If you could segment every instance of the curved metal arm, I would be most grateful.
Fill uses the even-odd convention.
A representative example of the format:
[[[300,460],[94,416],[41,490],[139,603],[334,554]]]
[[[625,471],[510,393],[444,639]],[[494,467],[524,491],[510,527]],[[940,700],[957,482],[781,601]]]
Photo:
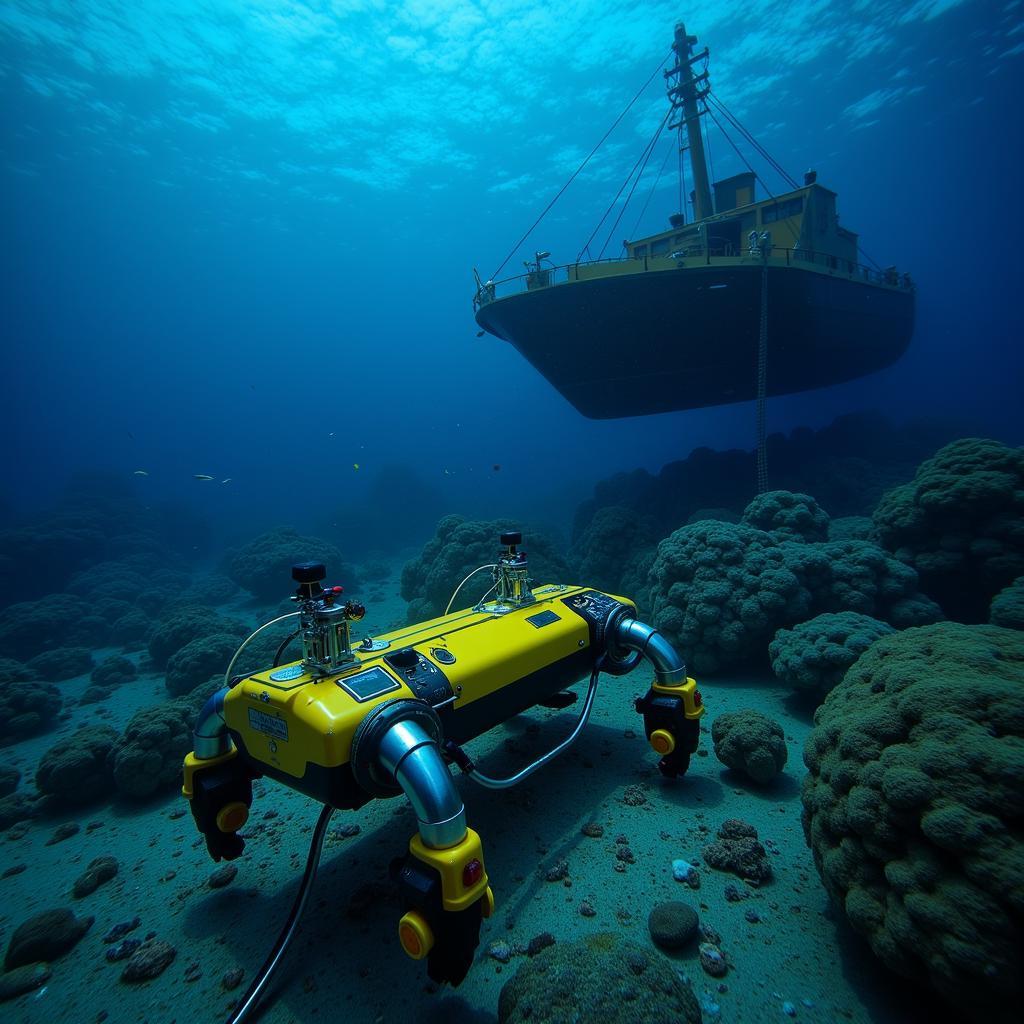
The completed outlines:
[[[220,756],[229,752],[232,745],[228,735],[223,711],[224,699],[229,690],[227,686],[216,692],[208,698],[199,714],[194,729],[193,751],[196,758],[204,760]]]
[[[687,675],[685,662],[668,640],[653,627],[632,618],[623,618],[615,627],[612,639],[615,644],[638,652],[651,663],[655,670],[657,682],[666,685],[685,682]]]

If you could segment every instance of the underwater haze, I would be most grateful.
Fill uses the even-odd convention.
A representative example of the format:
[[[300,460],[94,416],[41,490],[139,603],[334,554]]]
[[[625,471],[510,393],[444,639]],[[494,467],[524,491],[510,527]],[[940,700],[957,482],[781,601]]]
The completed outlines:
[[[1024,923],[1024,416],[1017,216],[1024,140],[1024,1],[1012,0],[696,0],[691,2],[388,0],[5,0],[0,6],[0,466],[0,952],[0,1014],[17,1022],[234,1020],[290,912],[312,839],[325,845],[304,923],[253,1020],[541,1022],[649,1020],[890,1024],[1009,1022],[1021,1000]],[[893,365],[841,384],[768,398],[762,448],[755,401],[616,419],[586,419],[513,346],[477,326],[478,284],[520,275],[541,252],[555,265],[625,257],[624,244],[694,220],[691,169],[679,177],[681,135],[662,136],[630,186],[631,173],[663,117],[675,24],[708,46],[711,89],[785,171],[835,191],[841,226],[859,235],[859,261],[913,289],[914,336]],[[317,732],[290,696],[217,734],[248,767],[205,820],[183,766],[197,722],[223,721],[253,673],[302,658],[295,685],[316,687],[319,661],[281,622],[234,655],[260,625],[294,611],[292,564],[324,561],[351,630],[346,657],[422,704],[492,777],[514,776],[586,723],[574,745],[519,786],[476,788],[427,742],[484,845],[464,982],[436,965],[446,932],[423,963],[404,955],[397,935],[409,892],[388,866],[425,827],[403,795],[388,801],[349,763],[366,698],[360,691]],[[710,180],[756,171],[759,200],[791,189],[742,135],[703,118]],[[491,638],[461,650],[443,626],[409,628],[475,606]],[[409,667],[377,653],[416,644],[422,670],[465,684],[423,696]],[[519,529],[545,612],[531,615],[504,532]],[[289,775],[276,757],[290,730],[329,753]],[[568,617],[582,631],[558,664],[543,643]],[[498,694],[484,727],[454,726],[463,710]],[[626,638],[651,662],[619,665]],[[314,830],[321,802],[338,807],[323,835]],[[565,611],[576,584],[599,594]],[[205,703],[229,681],[219,712]]]

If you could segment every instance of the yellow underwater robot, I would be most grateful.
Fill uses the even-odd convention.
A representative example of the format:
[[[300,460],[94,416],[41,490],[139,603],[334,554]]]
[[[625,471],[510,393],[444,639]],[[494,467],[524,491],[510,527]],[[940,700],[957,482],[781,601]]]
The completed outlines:
[[[292,568],[303,659],[232,679],[231,672],[243,644],[225,675],[227,685],[208,699],[194,729],[194,750],[185,759],[183,792],[214,861],[239,857],[255,778],[270,777],[323,803],[300,889],[282,935],[231,1020],[240,1022],[256,1005],[294,933],[317,868],[328,821],[334,809],[357,809],[375,797],[406,795],[417,814],[418,829],[396,871],[404,912],[398,927],[399,942],[410,958],[427,960],[428,975],[438,983],[461,984],[473,960],[482,919],[493,914],[494,903],[479,836],[467,826],[464,805],[450,773],[452,763],[476,783],[495,789],[515,785],[570,746],[588,723],[600,672],[622,676],[647,658],[655,678],[636,706],[665,776],[683,775],[698,744],[703,701],[680,656],[658,631],[639,621],[631,601],[582,586],[550,584],[532,589],[520,533],[506,533],[493,568],[493,600],[352,645],[350,625],[364,617],[364,606],[341,597],[341,587],[322,587],[327,572],[321,563],[301,563]],[[537,704],[564,708],[576,698],[565,689],[589,675],[591,680],[575,727],[563,742],[510,778],[492,778],[481,773],[461,745]]]

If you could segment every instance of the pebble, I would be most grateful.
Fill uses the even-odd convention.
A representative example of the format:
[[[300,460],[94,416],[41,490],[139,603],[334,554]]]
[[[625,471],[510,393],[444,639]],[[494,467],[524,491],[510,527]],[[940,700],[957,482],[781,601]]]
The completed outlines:
[[[184,980],[187,982],[194,982],[201,979],[202,975],[202,969],[200,963],[195,961],[190,963],[184,974]]]
[[[545,877],[548,882],[554,882],[563,880],[567,878],[569,874],[569,868],[566,860],[560,859],[556,864],[547,870]]]
[[[111,943],[115,942],[139,926],[141,922],[140,918],[137,916],[130,920],[126,920],[114,925],[103,937],[103,943]]]
[[[332,834],[333,838],[340,840],[354,837],[360,834],[361,829],[358,824],[345,824],[335,829]]]
[[[136,952],[142,946],[142,940],[135,938],[126,938],[106,951],[106,959],[110,962],[117,962],[126,959]]]
[[[668,901],[657,905],[652,909],[648,917],[648,930],[655,944],[664,949],[675,950],[683,947],[696,935],[699,925],[699,919],[696,911],[688,904],[677,901]]]
[[[244,970],[240,968],[234,968],[227,971],[223,976],[221,982],[223,988],[228,991],[232,991],[239,986],[244,977]]]
[[[578,910],[581,916],[589,918],[596,916],[596,911],[589,901],[584,900],[579,906]]]
[[[210,888],[216,889],[224,887],[231,883],[238,873],[238,869],[236,865],[232,864],[226,864],[213,872],[208,879],[208,884]]]
[[[582,827],[581,831],[583,835],[593,838],[600,838],[604,835],[604,830],[603,826],[595,822],[589,822]]]
[[[76,822],[65,822],[56,829],[46,843],[47,846],[51,846],[63,841],[77,834],[80,830],[81,826]]]
[[[629,806],[639,806],[644,804],[648,801],[642,788],[636,784],[625,787],[622,798],[622,802]]]
[[[635,864],[635,857],[629,846],[618,846],[616,850],[616,859],[627,864]]]
[[[694,866],[684,859],[677,859],[672,861],[672,868],[673,876],[676,881],[684,883],[694,889],[700,889],[700,877],[698,872]]]
[[[723,977],[727,972],[728,968],[724,957],[719,948],[711,943],[706,942],[699,945],[699,955],[700,963],[705,972],[713,977]]]
[[[782,1010],[788,1017],[795,1017],[797,1012],[793,1002],[785,1001],[782,1005]]]
[[[5,878],[11,877],[26,871],[27,865],[23,863],[19,863],[11,866],[4,870],[0,877]]]
[[[487,955],[503,964],[509,962],[513,954],[512,947],[508,942],[502,940],[498,940],[491,943],[487,950]]]
[[[92,860],[83,874],[75,881],[72,892],[74,898],[82,898],[92,893],[103,883],[113,878],[118,874],[119,866],[117,860],[110,856],[102,856]]]
[[[129,960],[121,974],[121,980],[129,982],[147,980],[157,977],[175,960],[177,950],[164,940],[153,940],[142,945]]]
[[[761,920],[759,913],[753,908],[749,908],[745,911],[744,916],[745,920],[750,923],[759,923]]]
[[[555,944],[555,937],[549,932],[545,931],[532,938],[529,943],[526,950],[527,955],[532,957],[544,949]]]

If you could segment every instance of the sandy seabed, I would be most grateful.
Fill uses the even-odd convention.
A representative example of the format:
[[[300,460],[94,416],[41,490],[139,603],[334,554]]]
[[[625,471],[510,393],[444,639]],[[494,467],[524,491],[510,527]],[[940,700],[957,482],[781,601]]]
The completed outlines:
[[[497,941],[524,945],[544,931],[560,942],[609,929],[653,950],[646,923],[651,907],[669,899],[688,901],[718,934],[731,969],[723,980],[707,976],[698,963],[696,943],[671,959],[693,986],[706,1022],[799,1021],[907,1024],[938,1018],[927,994],[887,972],[829,905],[801,832],[799,792],[810,712],[771,678],[732,677],[701,682],[710,721],[724,711],[756,707],[783,725],[790,753],[785,772],[771,787],[757,788],[725,768],[713,756],[708,727],[687,776],[673,781],[661,778],[632,701],[646,690],[651,672],[642,666],[628,677],[602,679],[591,723],[573,748],[515,789],[495,792],[460,780],[469,823],[481,836],[498,909],[483,926],[476,963],[459,989],[439,988],[427,980],[425,965],[406,959],[396,940],[400,908],[388,880],[388,863],[405,851],[416,820],[405,798],[373,802],[357,812],[335,812],[305,919],[258,1020],[271,1024],[298,1022],[494,1022],[501,986],[516,971],[519,956],[503,965],[486,952]],[[36,821],[20,840],[0,833],[0,871],[21,863],[27,869],[3,881],[0,934],[4,947],[20,921],[47,908],[69,906],[96,921],[78,945],[54,963],[46,986],[2,1005],[5,1022],[190,1024],[223,1021],[267,955],[295,896],[319,806],[271,781],[258,784],[237,876],[224,889],[209,888],[213,865],[182,798],[174,793],[140,806],[120,801]],[[575,709],[557,712],[537,708],[468,745],[485,773],[508,776],[560,741],[575,721]],[[6,749],[29,787],[39,758],[56,740],[84,724],[105,722],[120,729],[136,710],[167,700],[162,675],[148,675],[122,687],[103,704],[77,708],[58,730]],[[701,864],[701,849],[728,817],[753,823],[771,858],[775,878],[757,890]],[[113,925],[138,916],[142,922],[132,936],[152,934],[177,948],[176,959],[157,979],[132,985],[119,981],[123,963],[108,963],[103,937]],[[382,585],[359,634],[383,632],[404,620],[405,607],[394,581]],[[79,901],[70,888],[93,857],[116,856],[121,869],[116,877]],[[699,891],[673,880],[671,866],[676,857],[700,863]],[[46,846],[57,825],[78,820],[82,830],[65,841]],[[625,836],[636,861],[616,871],[619,836]],[[246,971],[240,987],[228,993],[221,980],[236,967]],[[561,859],[568,863],[568,878],[549,882],[544,875]],[[59,685],[73,699],[89,685],[85,676]],[[644,803],[625,803],[625,787],[639,786]],[[587,837],[580,829],[592,821],[604,827],[601,838]],[[738,903],[725,900],[727,884],[749,894]],[[597,912],[590,918],[578,912],[584,900]],[[343,835],[345,825],[359,825],[358,835]]]

